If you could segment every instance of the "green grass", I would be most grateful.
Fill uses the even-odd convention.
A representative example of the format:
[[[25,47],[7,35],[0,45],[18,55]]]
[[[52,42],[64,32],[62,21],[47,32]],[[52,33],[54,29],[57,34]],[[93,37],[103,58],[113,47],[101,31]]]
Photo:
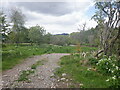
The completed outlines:
[[[110,78],[108,77],[110,76],[105,76],[96,71],[90,70],[87,69],[90,68],[90,66],[88,65],[83,65],[82,66],[81,61],[85,59],[84,58],[77,55],[69,55],[71,56],[66,56],[62,57],[60,62],[61,68],[57,69],[55,73],[57,75],[60,77],[61,77],[62,73],[68,73],[66,74],[70,76],[67,78],[72,78],[73,80],[73,82],[78,83],[82,84],[80,83],[82,83],[84,88],[107,88],[109,85],[110,84],[106,82],[106,79]],[[92,68],[92,65],[91,67]]]
[[[45,48],[41,48],[38,46],[22,46],[8,45],[9,46],[4,47],[2,51],[2,70],[5,70],[10,69],[17,64],[21,63],[25,58],[35,55],[39,55],[44,54],[45,50]]]
[[[81,52],[88,52],[97,50],[99,48],[93,47],[81,47]]]
[[[19,77],[17,81],[29,81],[28,77],[29,75],[34,73],[34,71],[32,70],[26,70],[22,71],[22,72]]]
[[[48,45],[44,44],[39,46],[38,45],[22,44],[21,44],[17,46],[13,44],[5,44],[4,46],[3,44],[2,51],[2,69],[3,71],[6,70],[13,68],[15,65],[21,63],[25,58],[35,55],[39,55],[47,53],[72,53],[76,52],[76,47],[70,46],[60,46]],[[85,51],[86,52],[91,50],[92,51],[97,49],[98,48],[90,47],[81,47],[81,51]]]
[[[61,46],[45,45],[39,45],[41,46],[35,45],[32,46],[28,44],[21,44],[18,46],[17,46],[13,44],[5,44],[7,45],[3,45],[2,50],[2,69],[3,71],[9,69],[13,68],[15,65],[21,63],[25,58],[35,55],[40,55],[46,53],[69,53],[74,51],[74,47],[66,46],[61,47]]]

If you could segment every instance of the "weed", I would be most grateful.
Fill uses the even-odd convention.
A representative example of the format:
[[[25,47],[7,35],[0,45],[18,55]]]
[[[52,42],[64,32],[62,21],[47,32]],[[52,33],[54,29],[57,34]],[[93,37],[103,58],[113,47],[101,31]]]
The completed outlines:
[[[29,75],[34,73],[34,71],[32,70],[26,70],[22,71],[22,73],[20,75],[20,76],[17,81],[29,81],[28,77]]]

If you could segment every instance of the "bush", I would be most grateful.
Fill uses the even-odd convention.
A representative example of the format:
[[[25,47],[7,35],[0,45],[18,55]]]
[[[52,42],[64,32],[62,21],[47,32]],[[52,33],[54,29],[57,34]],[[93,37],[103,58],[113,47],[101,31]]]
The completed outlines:
[[[115,69],[115,61],[110,58],[103,58],[99,60],[97,64],[96,64],[99,71],[105,74],[108,74],[113,73],[113,69]]]
[[[92,65],[96,65],[97,62],[98,64],[98,60],[95,58],[89,58],[89,63]]]
[[[109,89],[110,88],[120,88],[120,77],[116,77],[115,75],[113,76],[106,80],[106,81],[110,83]]]
[[[105,80],[110,83],[110,86],[108,87],[112,88],[110,87],[115,88],[120,88],[120,75],[119,77],[120,73],[120,69],[117,63],[117,58],[114,56],[110,57],[107,57],[109,58],[105,57],[102,59],[98,61],[97,66],[98,70],[103,73],[105,74],[109,74],[111,76],[109,79]]]

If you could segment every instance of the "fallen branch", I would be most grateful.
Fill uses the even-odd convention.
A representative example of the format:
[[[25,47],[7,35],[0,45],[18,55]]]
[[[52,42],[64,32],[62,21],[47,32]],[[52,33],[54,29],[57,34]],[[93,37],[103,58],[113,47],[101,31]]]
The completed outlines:
[[[102,50],[98,51],[98,53],[94,56],[98,58],[99,58],[99,54],[103,53],[104,51],[105,50]]]

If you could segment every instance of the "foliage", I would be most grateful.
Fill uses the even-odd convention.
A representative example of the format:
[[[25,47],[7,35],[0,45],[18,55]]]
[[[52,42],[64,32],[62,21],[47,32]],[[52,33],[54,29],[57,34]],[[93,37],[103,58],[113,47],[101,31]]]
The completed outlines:
[[[29,81],[28,76],[33,73],[35,72],[32,70],[25,70],[21,72],[20,76],[17,81]]]
[[[108,58],[104,56],[102,59],[100,59],[96,65],[97,65],[98,69],[99,70],[105,74],[110,74],[116,72],[113,70],[118,70],[118,66],[116,66],[116,62],[117,62],[115,58],[111,57]]]
[[[35,43],[40,44],[44,42],[43,38],[44,38],[45,33],[45,29],[43,27],[36,25],[38,26],[31,27],[29,31],[28,37],[32,43]]]
[[[98,59],[92,57],[88,59],[90,60],[89,61],[91,65],[96,65],[97,62],[98,64]]]
[[[97,39],[98,38],[97,33],[98,31],[96,29],[92,28],[90,29],[89,29],[86,31],[74,32],[70,34],[71,42],[71,43],[76,44],[77,43],[81,43],[81,45],[84,44],[90,44],[97,45],[98,44]]]
[[[20,41],[23,40],[21,39],[28,35],[24,34],[25,32],[26,34],[25,26],[24,28],[25,21],[25,17],[23,13],[21,12],[22,11],[17,8],[15,8],[11,10],[10,19],[13,24],[12,27],[9,38],[12,42],[13,43],[17,43],[17,44],[24,41]]]
[[[116,77],[115,75],[106,80],[106,82],[109,82],[110,84],[109,88],[120,88],[120,77]]]
[[[114,56],[109,57],[107,58],[108,57],[103,57],[102,59],[98,61],[97,65],[98,67],[98,71],[99,69],[101,73],[108,74],[111,76],[110,78],[106,80],[106,81],[110,83],[109,87],[115,88],[119,88],[120,86],[120,76],[119,78],[120,73],[120,69],[117,62],[117,58]]]
[[[15,42],[19,41],[19,43],[27,42],[25,43],[29,42],[28,35],[28,29],[24,27],[21,27],[20,32],[16,33],[13,31],[12,31],[8,34],[8,38],[7,42],[15,43]]]
[[[119,6],[120,6],[120,2],[118,1],[119,2],[112,0],[109,2],[96,2],[95,6],[97,10],[94,16],[93,17],[96,22],[97,20],[98,26],[97,24],[97,28],[99,32],[100,44],[103,50],[105,55],[110,56],[113,54],[115,54],[119,56],[120,56],[120,51],[118,47],[120,46],[120,38],[119,40],[120,36],[119,21],[120,12],[119,14],[120,9]],[[117,44],[117,48],[116,46]]]
[[[106,76],[103,75],[96,71],[92,69],[92,66],[90,70],[89,68],[91,67],[86,65],[85,67],[83,64],[81,66],[81,62],[84,62],[85,61],[83,57],[79,54],[80,55],[76,54],[72,54],[74,55],[66,56],[62,57],[60,63],[61,67],[56,70],[55,75],[59,75],[57,76],[61,77],[62,73],[65,73],[69,76],[66,78],[71,79],[72,79],[74,80],[70,83],[74,82],[75,83],[83,84],[83,86],[81,87],[88,88],[106,88],[110,85],[109,84],[108,82],[107,84],[105,80],[110,77],[106,75]]]
[[[2,69],[5,70],[9,69],[16,65],[17,64],[21,63],[24,59],[25,58],[35,55],[40,55],[46,53],[70,53],[75,51],[75,47],[69,46],[65,46],[61,47],[63,46],[58,46],[48,45],[44,44],[39,46],[40,45],[30,45],[30,43],[22,43],[21,45],[20,43],[17,47],[15,44],[3,44],[4,47],[2,49]]]
[[[7,38],[8,26],[9,26],[6,21],[6,15],[4,15],[0,10],[0,34],[2,34],[2,37],[1,36],[0,38],[2,38],[2,43],[3,42],[5,42]]]
[[[70,40],[69,35],[53,35],[52,37],[51,35],[50,43],[56,45],[62,45],[60,46],[70,45],[71,41],[70,42],[71,38]]]

